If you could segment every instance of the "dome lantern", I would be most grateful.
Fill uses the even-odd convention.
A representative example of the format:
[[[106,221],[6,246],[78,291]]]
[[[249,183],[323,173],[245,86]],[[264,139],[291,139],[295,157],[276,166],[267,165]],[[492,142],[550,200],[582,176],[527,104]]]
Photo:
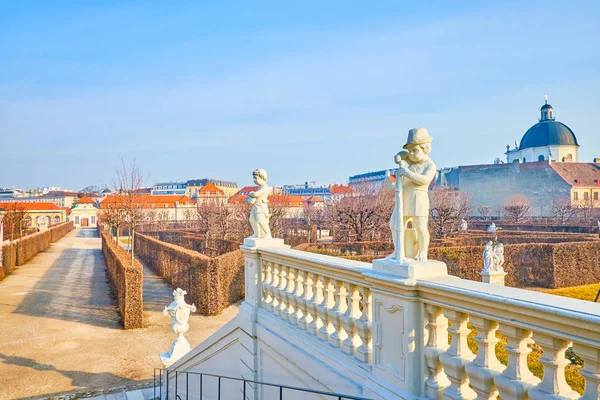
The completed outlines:
[[[541,116],[540,121],[554,121],[555,119],[553,114],[553,110],[552,106],[548,103],[548,97],[546,94],[545,99],[545,104],[541,107],[540,112],[541,110]]]

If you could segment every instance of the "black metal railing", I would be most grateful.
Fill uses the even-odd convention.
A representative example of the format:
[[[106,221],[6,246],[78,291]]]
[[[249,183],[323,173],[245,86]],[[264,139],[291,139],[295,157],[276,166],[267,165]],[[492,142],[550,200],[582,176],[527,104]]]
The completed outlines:
[[[197,399],[202,400],[204,391],[211,391],[211,398],[214,393],[208,385],[213,384],[213,390],[216,389],[216,400],[231,400],[230,397],[222,397],[222,390],[224,381],[240,382],[242,386],[240,390],[241,399],[254,399],[254,394],[252,392],[260,386],[264,389],[270,388],[268,397],[263,394],[262,398],[277,400],[275,399],[284,400],[286,393],[302,393],[313,394],[325,399],[346,400],[372,400],[368,398],[290,386],[256,381],[245,379],[205,373],[172,371],[164,369],[156,368],[154,371],[154,399],[169,399],[169,389],[174,390],[170,398],[174,400],[184,400]],[[194,377],[193,382],[197,389],[197,393],[193,396],[189,396],[190,390],[190,376]],[[212,382],[208,382],[204,377],[209,377]],[[172,381],[174,376],[174,387]]]

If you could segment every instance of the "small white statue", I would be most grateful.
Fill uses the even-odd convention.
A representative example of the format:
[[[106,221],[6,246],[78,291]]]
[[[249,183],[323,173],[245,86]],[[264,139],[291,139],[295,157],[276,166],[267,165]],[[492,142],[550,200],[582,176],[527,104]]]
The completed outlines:
[[[600,233],[600,220],[597,221],[598,230]]]
[[[466,220],[465,219],[461,219],[460,228],[461,232],[462,230],[463,232],[468,230],[468,225]]]
[[[404,231],[410,220],[416,231],[417,239],[417,261],[426,261],[430,239],[428,228],[428,218],[430,210],[428,192],[429,186],[436,174],[436,166],[429,157],[432,139],[428,132],[425,128],[414,128],[409,131],[407,141],[402,150],[395,157],[394,162],[399,165],[397,176],[401,179],[396,179],[396,185],[401,185],[397,192],[401,189],[402,193],[401,198],[397,197],[396,204],[390,222],[395,250],[394,259],[402,258],[404,252],[399,250],[399,246],[404,246],[403,240],[399,237],[399,233]],[[399,211],[399,203],[403,205]]]
[[[494,260],[494,264],[493,271],[496,272],[502,272],[504,271],[503,267],[504,261],[505,263],[504,255],[504,251],[503,244],[501,243],[497,243],[494,247],[494,252],[493,256]]]
[[[501,228],[496,226],[494,222],[492,222],[491,225],[488,226],[487,231],[490,232],[494,232],[492,233],[498,232],[496,231],[503,229]]]
[[[482,272],[484,273],[488,273],[492,271],[493,271],[494,265],[494,250],[492,241],[488,241],[485,246],[484,248],[483,255],[484,266]]]
[[[268,205],[269,186],[267,184],[267,172],[262,169],[258,169],[253,172],[253,177],[254,183],[259,186],[257,190],[248,194],[246,201],[247,202],[253,205],[251,211],[249,221],[253,230],[252,238],[264,238],[268,239],[272,238],[269,222],[270,215]]]
[[[185,303],[184,296],[188,293],[180,288],[173,291],[174,301],[167,307],[163,311],[163,315],[171,315],[171,330],[178,335],[172,344],[169,352],[159,354],[166,368],[191,350],[190,345],[183,335],[183,334],[189,330],[189,324],[188,324],[190,312],[195,312],[196,308],[194,304],[190,305]]]

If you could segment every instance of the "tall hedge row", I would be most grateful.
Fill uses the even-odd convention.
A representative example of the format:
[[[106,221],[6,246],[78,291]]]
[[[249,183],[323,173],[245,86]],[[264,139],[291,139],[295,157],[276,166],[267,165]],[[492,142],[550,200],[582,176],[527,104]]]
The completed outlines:
[[[207,315],[217,315],[225,308],[231,304],[244,298],[245,293],[244,278],[244,261],[242,253],[238,250],[215,257],[209,257],[197,252],[174,244],[163,242],[155,238],[142,234],[135,234],[135,241],[136,255],[151,269],[159,276],[167,280],[172,287],[180,287],[188,292],[187,299],[196,305],[200,314]]]
[[[37,232],[6,244],[2,245],[2,268],[0,268],[0,280],[14,271],[17,266],[23,265],[40,252],[49,248],[51,244],[57,241],[63,237],[74,228],[74,223],[70,221],[53,226],[46,230],[41,232]]]
[[[143,267],[136,259],[132,265],[131,260],[131,256],[113,240],[107,232],[101,232],[102,244],[102,249],[107,268],[110,283],[116,295],[119,309],[122,319],[122,324],[125,329],[143,328],[143,299],[142,295],[143,285]]]

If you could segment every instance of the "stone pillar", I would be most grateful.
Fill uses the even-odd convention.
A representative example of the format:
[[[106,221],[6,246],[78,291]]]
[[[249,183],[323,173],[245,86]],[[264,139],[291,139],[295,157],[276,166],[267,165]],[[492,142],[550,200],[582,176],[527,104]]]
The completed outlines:
[[[244,256],[245,290],[245,298],[240,307],[238,317],[240,327],[245,334],[240,334],[241,351],[240,362],[239,366],[240,370],[240,376],[244,379],[257,381],[259,377],[257,372],[259,367],[257,354],[258,348],[256,326],[258,310],[262,307],[263,294],[262,283],[264,278],[263,267],[260,257],[260,248],[275,248],[286,249],[290,247],[284,244],[283,239],[246,238],[243,245],[240,248]],[[254,397],[249,398],[258,398],[258,387],[250,386],[254,393]]]

